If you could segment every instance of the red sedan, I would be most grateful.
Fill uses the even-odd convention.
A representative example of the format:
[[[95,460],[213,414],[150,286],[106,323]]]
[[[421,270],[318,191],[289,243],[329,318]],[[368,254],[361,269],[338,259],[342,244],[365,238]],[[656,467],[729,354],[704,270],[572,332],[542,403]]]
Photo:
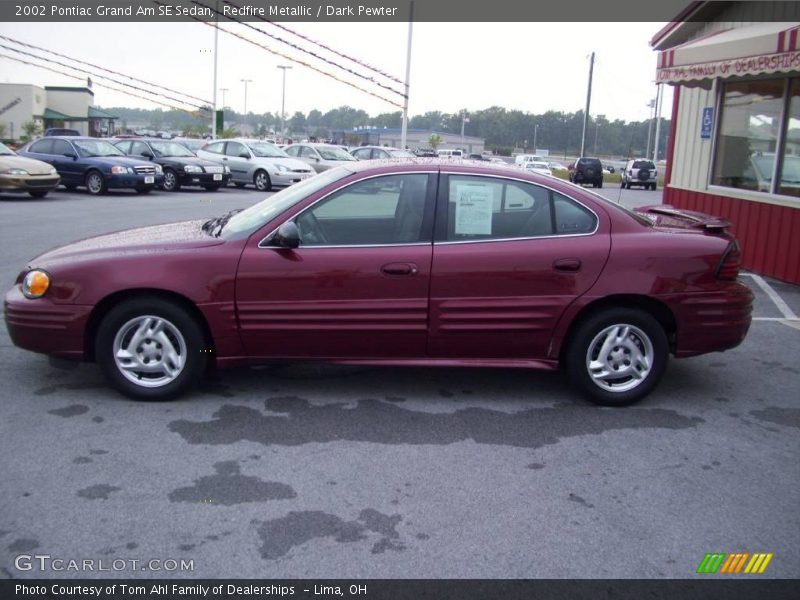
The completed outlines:
[[[276,361],[320,361],[344,364],[509,367],[553,370],[565,366],[573,383],[594,402],[611,405],[629,404],[649,394],[663,374],[670,353],[680,358],[733,348],[742,342],[751,322],[752,293],[737,281],[740,256],[736,241],[724,230],[728,224],[708,216],[659,206],[636,214],[581,188],[553,178],[489,164],[418,159],[409,161],[353,163],[315,176],[244,210],[204,222],[194,221],[142,228],[96,237],[55,249],[31,260],[5,298],[5,318],[13,342],[20,347],[60,358],[97,362],[113,387],[132,397],[152,400],[176,397],[198,382],[207,368]]]

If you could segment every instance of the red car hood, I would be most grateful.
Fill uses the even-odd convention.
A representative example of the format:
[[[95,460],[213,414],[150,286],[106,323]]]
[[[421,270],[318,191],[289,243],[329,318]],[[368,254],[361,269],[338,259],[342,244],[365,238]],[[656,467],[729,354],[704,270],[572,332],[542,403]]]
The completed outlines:
[[[158,253],[166,251],[196,248],[222,244],[224,240],[209,235],[201,230],[204,220],[194,220],[139,228],[121,231],[89,238],[52,249],[30,261],[32,267],[41,266],[42,262],[59,261],[66,259],[106,256],[134,253]]]
[[[731,226],[730,222],[724,219],[703,213],[676,208],[670,205],[655,205],[635,208],[635,212],[642,214],[653,222],[654,226],[673,229],[691,229],[704,230],[716,233],[720,233]]]

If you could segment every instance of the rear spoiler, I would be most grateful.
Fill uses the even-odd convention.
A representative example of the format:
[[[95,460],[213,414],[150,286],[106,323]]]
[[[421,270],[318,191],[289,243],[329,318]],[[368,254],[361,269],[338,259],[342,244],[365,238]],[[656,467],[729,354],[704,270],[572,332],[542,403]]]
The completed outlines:
[[[702,229],[715,233],[721,233],[731,226],[730,222],[721,218],[699,212],[676,208],[670,205],[653,205],[634,208],[635,212],[648,216],[656,225],[666,227],[691,228]]]

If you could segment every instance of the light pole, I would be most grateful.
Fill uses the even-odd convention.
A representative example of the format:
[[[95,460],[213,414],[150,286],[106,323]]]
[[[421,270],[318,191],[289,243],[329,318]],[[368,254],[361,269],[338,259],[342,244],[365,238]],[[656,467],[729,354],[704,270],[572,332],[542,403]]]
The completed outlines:
[[[535,124],[534,129],[533,149],[534,153],[536,153],[537,143],[537,137],[539,124]]]
[[[282,65],[278,65],[277,68],[281,69],[283,73],[282,92],[281,119],[281,136],[282,140],[285,139],[285,98],[286,70],[293,68],[290,66]]]
[[[244,113],[245,125],[247,121],[247,89],[248,83],[252,82],[252,80],[248,79],[240,79],[242,80],[240,81],[244,83]]]
[[[465,108],[462,112],[461,140],[461,149],[463,153],[465,142],[465,124],[469,122],[469,118],[467,116],[467,112]]]
[[[222,93],[222,101],[221,108],[224,109],[226,104],[225,99],[225,93],[230,90],[228,89],[230,88],[220,88],[220,92]]]

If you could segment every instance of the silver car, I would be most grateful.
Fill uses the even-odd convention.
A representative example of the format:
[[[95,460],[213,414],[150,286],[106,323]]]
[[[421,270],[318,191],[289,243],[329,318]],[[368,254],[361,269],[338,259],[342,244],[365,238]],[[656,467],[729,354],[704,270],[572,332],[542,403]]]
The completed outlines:
[[[341,165],[347,162],[358,160],[339,146],[329,144],[315,143],[296,143],[285,148],[286,153],[291,157],[296,157],[312,167],[317,172],[321,172]]]
[[[258,191],[270,191],[273,186],[288,186],[313,176],[316,172],[301,161],[290,157],[282,150],[274,145],[264,141],[242,138],[214,140],[197,151],[197,156],[210,160],[220,161],[231,169],[231,181],[240,188],[252,183]]]
[[[368,146],[364,146],[351,150],[351,154],[359,160],[375,160],[397,158],[415,158],[414,154],[408,151],[392,147]]]

